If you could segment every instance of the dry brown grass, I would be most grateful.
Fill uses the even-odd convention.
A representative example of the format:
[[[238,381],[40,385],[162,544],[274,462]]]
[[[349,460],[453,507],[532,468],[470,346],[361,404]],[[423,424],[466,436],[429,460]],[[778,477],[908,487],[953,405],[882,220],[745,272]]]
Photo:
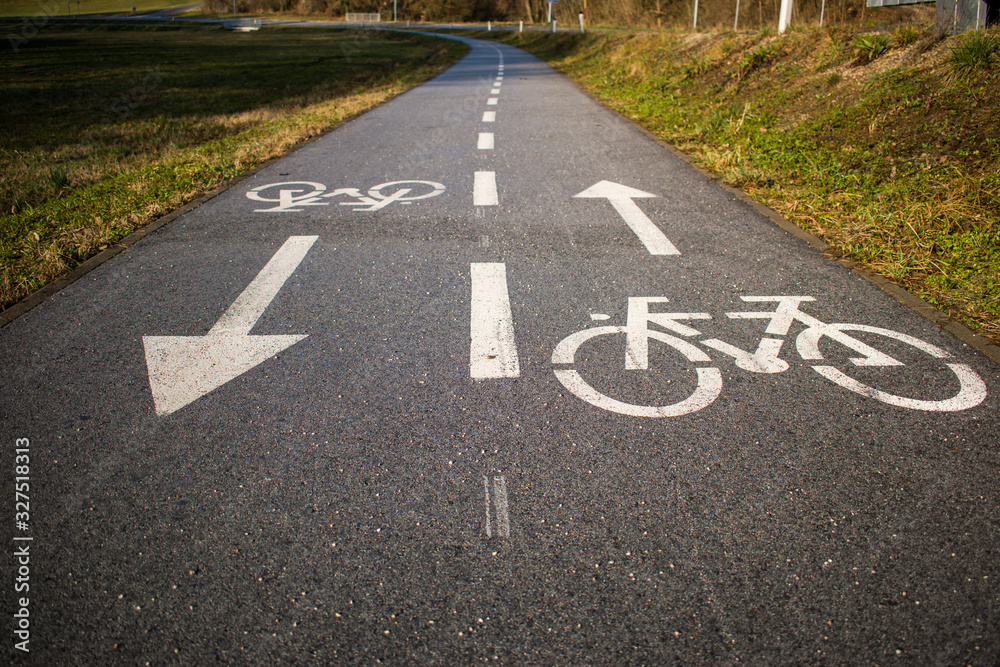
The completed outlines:
[[[282,155],[303,141],[377,105],[443,69],[462,53],[464,47],[446,47],[422,38],[411,40],[413,60],[398,60],[409,48],[398,41],[367,38],[351,42],[350,75],[333,75],[319,85],[254,108],[225,112],[206,110],[196,113],[140,113],[111,122],[99,117],[82,132],[68,132],[57,116],[51,125],[28,123],[28,127],[43,133],[44,139],[27,148],[0,151],[0,172],[3,176],[2,196],[10,213],[0,219],[0,304],[6,307],[142,226],[265,161]],[[283,77],[296,66],[295,57],[304,52],[307,60],[315,59],[315,31],[307,31],[298,42],[292,34]],[[381,72],[364,68],[369,47],[374,59],[381,59]],[[160,90],[159,105],[187,95]],[[184,39],[214,40],[217,36],[195,32]],[[268,44],[284,44],[282,35],[267,35]],[[85,34],[86,39],[102,44],[101,35]],[[216,101],[209,97],[203,107]]]

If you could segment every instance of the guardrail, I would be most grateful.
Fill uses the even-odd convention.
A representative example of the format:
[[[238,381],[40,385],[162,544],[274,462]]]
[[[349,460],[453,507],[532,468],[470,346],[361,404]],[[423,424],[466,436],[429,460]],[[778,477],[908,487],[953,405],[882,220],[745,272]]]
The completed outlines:
[[[425,32],[434,31],[446,32],[451,31],[553,31],[554,26],[546,24],[507,24],[423,23],[411,21],[379,22],[377,26],[370,24],[350,24],[344,21],[295,19],[225,18],[183,16],[185,17],[167,16],[157,13],[112,16],[90,15],[60,16],[47,17],[47,22],[65,25],[89,26],[102,24],[131,22],[162,27],[172,27],[218,25],[235,30],[256,30],[268,27],[292,27],[303,28],[348,29],[361,25],[370,29],[379,30]],[[4,17],[2,21],[13,22],[32,19],[29,17]],[[558,27],[557,32],[579,32],[578,28]]]
[[[223,26],[233,31],[240,32],[247,32],[259,30],[261,27],[262,23],[261,19],[235,19],[233,20],[227,20],[223,21]]]

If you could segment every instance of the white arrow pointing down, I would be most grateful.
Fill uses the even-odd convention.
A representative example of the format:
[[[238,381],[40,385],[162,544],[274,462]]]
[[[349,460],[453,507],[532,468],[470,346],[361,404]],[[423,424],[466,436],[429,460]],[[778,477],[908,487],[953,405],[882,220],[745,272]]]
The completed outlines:
[[[143,336],[143,342],[151,389],[157,416],[171,414],[307,337],[307,335],[272,335],[250,336],[249,332],[286,281],[296,269],[318,237],[314,236],[294,236],[289,238],[205,336]]]
[[[652,255],[680,255],[679,251],[662,232],[644,213],[632,199],[637,198],[655,198],[656,195],[623,185],[605,180],[596,184],[573,197],[578,198],[606,198]]]

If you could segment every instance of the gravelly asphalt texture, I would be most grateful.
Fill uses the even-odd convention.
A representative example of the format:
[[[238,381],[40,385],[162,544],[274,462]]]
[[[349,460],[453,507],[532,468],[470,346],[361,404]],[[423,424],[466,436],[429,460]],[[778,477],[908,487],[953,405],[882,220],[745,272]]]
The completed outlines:
[[[566,665],[873,664],[996,665],[1000,657],[1000,368],[766,219],[536,59],[508,46],[472,41],[472,53],[448,72],[304,147],[157,231],[0,330],[0,425],[7,517],[5,610],[15,631],[24,596],[30,616],[30,655],[14,649],[19,636],[7,633],[10,659],[38,664],[523,664]],[[174,411],[157,413],[147,360],[148,337],[206,336],[291,236],[319,237],[251,323],[250,336],[308,336]],[[809,296],[798,309],[825,323],[856,323],[910,335],[952,355],[946,359],[872,331],[842,330],[905,363],[896,367],[856,367],[857,354],[823,335],[823,361],[802,359],[801,320],[765,334],[773,319],[730,318],[725,313],[773,311],[779,302],[743,301],[752,296]],[[504,265],[507,291],[489,291],[486,328],[516,352],[517,371],[484,379],[471,377],[473,264]],[[696,367],[716,369],[718,397],[686,415],[642,418],[606,409],[572,394],[553,371],[571,368],[601,395],[632,406],[673,406],[700,388]],[[956,411],[909,409],[849,390],[821,376],[813,366],[830,366],[889,395],[936,402],[959,394],[959,377],[947,363],[967,366],[986,392]],[[657,195],[631,200],[681,254],[651,255],[608,200],[573,197],[603,180]],[[650,313],[704,313],[712,319],[674,320],[698,331],[688,336],[649,322],[648,369],[626,370],[627,325],[642,340],[628,304],[641,296]],[[784,372],[752,373],[701,341],[716,339],[753,353],[762,337],[780,340]],[[30,517],[22,530],[15,523],[16,442],[29,439]],[[552,363],[555,347],[574,331],[618,326],[577,346],[572,365]],[[493,172],[498,204],[475,205],[476,172]],[[511,338],[498,326],[502,304],[509,302]],[[26,558],[30,591],[14,590]],[[682,344],[697,347],[709,360],[689,361]],[[493,133],[494,148],[479,148],[481,133]]]

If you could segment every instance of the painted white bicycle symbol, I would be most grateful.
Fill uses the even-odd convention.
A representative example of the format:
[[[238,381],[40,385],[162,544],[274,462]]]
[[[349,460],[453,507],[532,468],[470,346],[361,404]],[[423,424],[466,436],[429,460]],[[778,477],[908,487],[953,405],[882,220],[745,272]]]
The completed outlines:
[[[824,361],[819,342],[826,337],[860,356],[848,359],[855,368],[903,366],[902,362],[845,332],[853,332],[892,339],[933,359],[944,360],[951,356],[947,351],[909,335],[882,328],[859,324],[837,323],[827,324],[799,310],[800,304],[816,300],[808,296],[748,296],[740,298],[749,303],[777,303],[775,310],[760,312],[730,312],[725,315],[731,319],[763,319],[769,322],[756,350],[751,353],[714,338],[699,340],[701,345],[731,357],[738,368],[755,373],[778,373],[789,369],[788,363],[777,356],[785,340],[772,336],[786,336],[793,322],[797,321],[806,326],[796,337],[796,351],[806,362]],[[590,340],[598,337],[625,334],[625,370],[649,370],[649,340],[658,341],[672,348],[691,364],[711,364],[712,360],[704,350],[683,338],[649,327],[650,322],[683,337],[701,336],[700,332],[681,321],[713,319],[709,313],[649,313],[649,304],[668,302],[666,297],[629,297],[627,323],[623,326],[596,326],[570,334],[556,346],[551,358],[553,364],[578,365],[577,352]],[[577,368],[557,368],[554,373],[563,386],[579,398],[600,408],[620,414],[641,417],[671,417],[693,413],[713,403],[720,394],[723,382],[721,370],[715,366],[696,366],[697,379],[694,391],[684,399],[667,405],[642,405],[615,399],[592,387]],[[843,388],[893,406],[924,411],[959,411],[977,406],[986,398],[987,390],[981,377],[966,364],[942,362],[957,379],[957,393],[942,399],[920,399],[901,396],[869,386],[832,365],[818,364],[811,367],[820,375]],[[591,315],[594,320],[608,319],[607,315]],[[948,382],[953,391],[955,378]]]
[[[251,200],[277,204],[271,208],[255,209],[255,212],[301,212],[305,206],[328,206],[331,199],[342,196],[355,200],[340,202],[341,206],[353,206],[355,211],[377,211],[393,203],[408,204],[417,200],[427,199],[438,195],[445,191],[445,186],[439,183],[428,181],[396,181],[384,183],[369,188],[365,195],[357,188],[340,188],[326,193],[326,186],[320,183],[303,181],[273,183],[255,187],[245,194]]]

